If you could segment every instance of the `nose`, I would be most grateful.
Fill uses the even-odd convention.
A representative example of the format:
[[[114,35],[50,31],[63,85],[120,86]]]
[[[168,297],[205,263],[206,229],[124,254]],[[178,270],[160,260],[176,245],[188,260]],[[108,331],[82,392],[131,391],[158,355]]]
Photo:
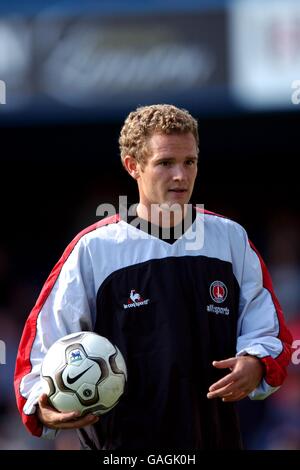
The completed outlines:
[[[183,165],[177,165],[174,167],[173,180],[176,181],[184,181],[187,177],[187,170],[185,166]]]

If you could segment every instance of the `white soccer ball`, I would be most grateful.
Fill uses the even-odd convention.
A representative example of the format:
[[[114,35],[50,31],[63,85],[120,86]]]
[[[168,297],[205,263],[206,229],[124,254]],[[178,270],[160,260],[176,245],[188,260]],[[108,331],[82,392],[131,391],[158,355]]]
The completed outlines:
[[[41,369],[41,377],[43,384],[43,391],[48,395],[50,404],[59,411],[79,411],[83,415],[90,413],[101,415],[111,410],[118,402],[123,393],[127,377],[127,373],[125,361],[119,349],[107,339],[93,332],[81,332],[65,336],[56,341],[49,349],[43,361]]]

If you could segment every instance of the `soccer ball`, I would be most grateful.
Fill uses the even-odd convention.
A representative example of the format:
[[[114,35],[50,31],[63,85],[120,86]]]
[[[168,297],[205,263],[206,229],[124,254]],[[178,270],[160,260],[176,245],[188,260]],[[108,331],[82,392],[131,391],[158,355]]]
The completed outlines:
[[[61,412],[74,411],[80,411],[82,416],[89,413],[100,415],[111,410],[118,402],[123,393],[127,377],[126,365],[120,350],[107,339],[97,334],[90,332],[81,332],[65,336],[55,342],[49,349],[43,361],[41,369],[41,377],[43,384],[43,390],[48,396],[48,400],[53,407]]]

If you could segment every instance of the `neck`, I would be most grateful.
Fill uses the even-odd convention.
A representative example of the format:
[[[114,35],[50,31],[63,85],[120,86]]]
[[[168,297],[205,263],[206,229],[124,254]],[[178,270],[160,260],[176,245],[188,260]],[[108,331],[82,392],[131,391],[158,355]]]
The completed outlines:
[[[168,204],[163,205],[153,204],[148,207],[141,203],[139,203],[137,207],[137,214],[141,219],[148,220],[152,224],[157,225],[163,227],[172,227],[182,222],[185,217],[187,210],[187,205],[184,205],[184,207],[177,205],[175,209],[166,205]]]

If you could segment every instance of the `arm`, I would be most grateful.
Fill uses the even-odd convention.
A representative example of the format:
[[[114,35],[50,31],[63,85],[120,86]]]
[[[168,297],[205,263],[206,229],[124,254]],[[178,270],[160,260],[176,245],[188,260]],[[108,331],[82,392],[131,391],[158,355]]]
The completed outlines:
[[[240,285],[240,296],[237,345],[237,357],[215,362],[212,364],[218,368],[230,368],[231,372],[219,381],[211,386],[207,398],[223,397],[224,401],[233,401],[241,399],[248,395],[252,399],[263,399],[278,389],[286,377],[286,368],[290,360],[292,337],[285,324],[283,314],[277,299],[274,293],[270,276],[263,261],[243,231],[239,233],[239,238],[235,237],[235,244],[236,260],[232,260],[238,265],[238,253],[242,248],[242,240],[244,256],[242,266],[236,269],[236,276]]]
[[[39,398],[43,393],[42,385],[40,379],[40,370],[42,361],[49,347],[59,338],[70,333],[85,330],[93,330],[93,316],[95,312],[95,301],[94,286],[89,257],[84,242],[78,236],[67,248],[61,258],[52,271],[45,284],[35,305],[26,322],[18,351],[15,375],[15,389],[18,407],[24,424],[31,433],[37,436],[53,437],[55,433],[50,431],[46,425],[43,429],[42,422],[49,425],[41,407],[37,415],[37,405]],[[40,402],[43,409],[44,400]],[[60,419],[67,418],[60,415]]]

